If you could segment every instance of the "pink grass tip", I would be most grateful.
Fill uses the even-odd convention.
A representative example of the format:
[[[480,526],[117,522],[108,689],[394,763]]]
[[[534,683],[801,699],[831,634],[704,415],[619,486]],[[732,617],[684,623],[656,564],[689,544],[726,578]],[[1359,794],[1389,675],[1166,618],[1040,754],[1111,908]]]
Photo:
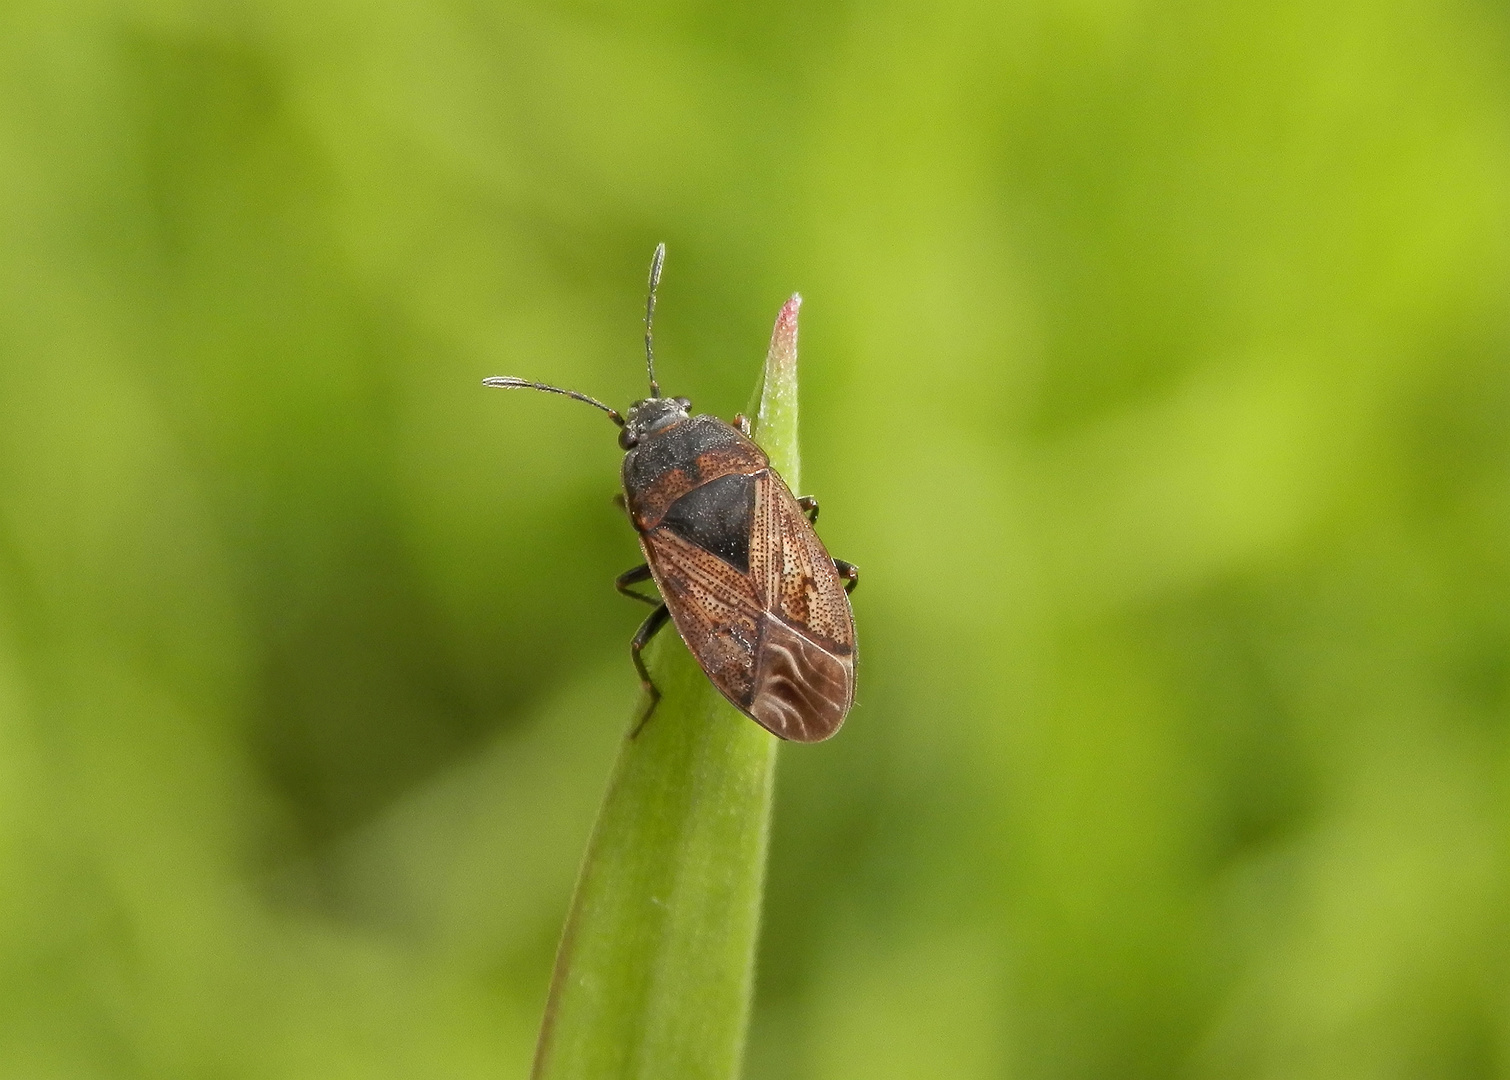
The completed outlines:
[[[775,369],[786,368],[795,364],[797,355],[798,323],[798,315],[802,300],[800,294],[794,293],[781,309],[774,324],[766,365],[768,376]]]

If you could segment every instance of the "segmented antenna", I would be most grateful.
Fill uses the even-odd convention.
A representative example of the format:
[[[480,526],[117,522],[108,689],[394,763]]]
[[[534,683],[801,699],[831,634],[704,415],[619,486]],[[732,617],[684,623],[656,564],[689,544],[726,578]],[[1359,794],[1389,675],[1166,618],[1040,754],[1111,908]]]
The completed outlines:
[[[483,380],[483,385],[501,388],[524,388],[562,395],[591,405],[606,412],[612,421],[621,427],[625,427],[625,420],[618,412],[600,401],[581,393],[541,383],[529,381],[513,377],[490,377]]]
[[[661,394],[654,370],[652,325],[656,301],[656,291],[661,274],[666,252],[665,244],[661,243],[656,246],[650,267],[645,322],[645,343],[651,398],[659,398]]]

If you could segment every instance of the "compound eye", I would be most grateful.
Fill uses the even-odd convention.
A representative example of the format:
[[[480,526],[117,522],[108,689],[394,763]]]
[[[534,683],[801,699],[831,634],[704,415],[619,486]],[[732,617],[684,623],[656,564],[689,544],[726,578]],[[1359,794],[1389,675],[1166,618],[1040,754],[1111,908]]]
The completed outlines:
[[[618,437],[618,441],[620,448],[626,451],[633,448],[637,444],[638,438],[627,428],[621,430]]]
[[[691,404],[690,399],[683,397],[679,397],[674,400],[684,409],[690,408]]]

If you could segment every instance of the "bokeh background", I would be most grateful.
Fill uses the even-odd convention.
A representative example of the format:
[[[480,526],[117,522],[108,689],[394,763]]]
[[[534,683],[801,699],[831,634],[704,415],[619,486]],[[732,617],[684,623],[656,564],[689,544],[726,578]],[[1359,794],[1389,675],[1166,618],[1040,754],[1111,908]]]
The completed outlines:
[[[824,539],[862,569],[860,701],[840,739],[782,751],[768,914],[749,1064],[750,1079],[1475,1078],[1510,1075],[1510,291],[1510,10],[1489,0],[876,2],[12,0],[0,6],[0,1078],[475,1078],[524,1076],[575,867],[637,690],[625,646],[643,611],[611,591],[637,547],[612,503],[619,455],[604,418],[559,399],[483,391],[486,374],[541,377],[624,404],[642,393],[638,318],[651,246],[670,245],[657,331],[663,383],[726,418],[748,400],[778,304],[802,290],[805,488],[822,499]]]

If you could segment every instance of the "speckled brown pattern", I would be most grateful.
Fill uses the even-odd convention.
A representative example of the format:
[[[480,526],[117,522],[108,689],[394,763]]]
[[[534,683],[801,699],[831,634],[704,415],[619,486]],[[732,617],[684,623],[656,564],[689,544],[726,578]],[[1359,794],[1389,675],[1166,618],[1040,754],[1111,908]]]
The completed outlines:
[[[642,459],[633,474],[649,483],[637,493],[625,488],[647,563],[680,635],[713,683],[739,710],[784,740],[819,741],[836,733],[853,701],[855,636],[849,601],[833,562],[795,499],[755,445],[726,425],[717,433],[699,416],[697,428],[682,435],[685,443],[716,440],[716,445],[679,467],[660,454],[665,466],[651,477]],[[750,514],[747,572],[661,523],[673,505],[710,480],[735,473],[753,478],[755,496]]]

